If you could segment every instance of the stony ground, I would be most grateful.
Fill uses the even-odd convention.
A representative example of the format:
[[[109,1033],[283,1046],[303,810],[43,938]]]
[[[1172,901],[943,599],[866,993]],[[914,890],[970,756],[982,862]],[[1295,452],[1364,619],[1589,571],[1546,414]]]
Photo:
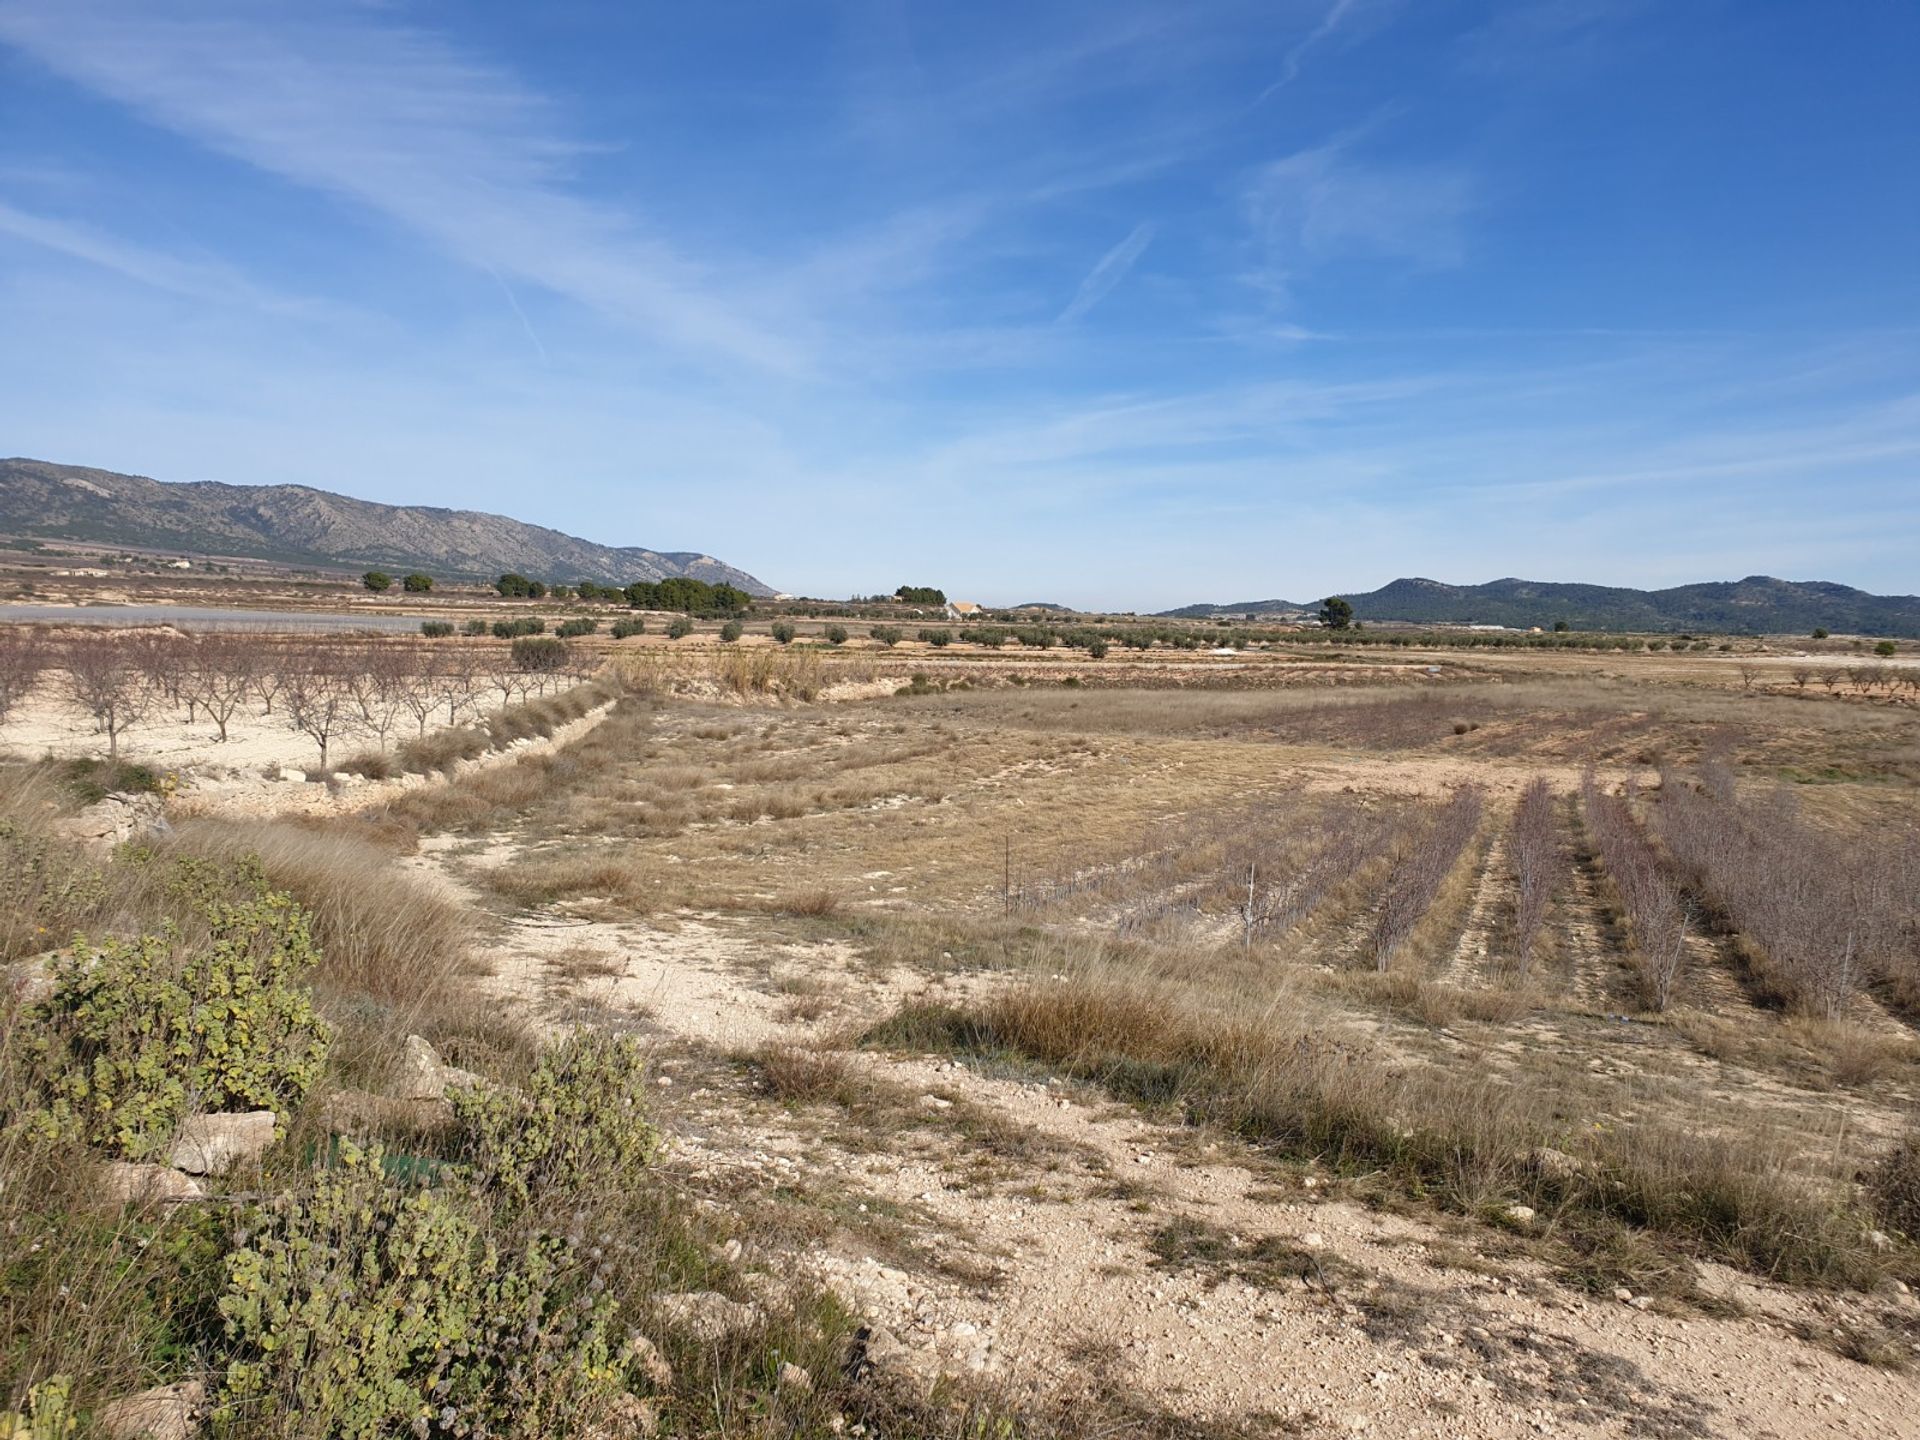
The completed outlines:
[[[1337,1197],[1330,1179],[1049,1080],[986,1073],[933,1056],[858,1052],[845,1057],[853,1101],[775,1102],[739,1058],[778,1045],[826,1048],[909,998],[963,998],[994,978],[872,972],[844,944],[770,944],[748,923],[689,914],[658,923],[586,919],[575,913],[516,916],[491,943],[492,989],[550,1025],[587,1021],[634,1028],[658,1038],[658,1107],[672,1140],[669,1164],[691,1188],[788,1237],[788,1251],[759,1257],[770,1273],[802,1264],[885,1329],[875,1352],[932,1384],[942,1374],[988,1380],[1020,1393],[1116,1388],[1196,1425],[1250,1424],[1256,1433],[1501,1437],[1558,1433],[1744,1437],[1899,1436],[1920,1396],[1913,1376],[1853,1363],[1797,1337],[1831,1322],[1835,1304],[1709,1266],[1703,1284],[1724,1312],[1576,1291],[1486,1226],[1383,1212]],[[461,886],[442,846],[415,862],[442,884]],[[1900,1295],[1883,1303],[1912,1317],[1917,1302]]]

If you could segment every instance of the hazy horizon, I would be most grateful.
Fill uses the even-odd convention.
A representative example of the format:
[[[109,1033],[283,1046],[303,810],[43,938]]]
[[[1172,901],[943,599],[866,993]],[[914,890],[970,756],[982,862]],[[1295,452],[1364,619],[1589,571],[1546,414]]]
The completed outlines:
[[[708,552],[789,592],[835,596],[928,582],[964,598],[1132,610],[1369,590],[1404,575],[1469,584],[1500,576],[1649,588],[1767,574],[1908,595],[1920,528],[1920,272],[1909,251],[1920,217],[1920,11],[1707,1],[1695,6],[1317,0],[1302,4],[710,7],[689,14],[610,5],[0,2],[0,312],[16,342],[0,349],[0,450],[174,480],[307,485],[381,501],[489,510],[607,544]]]

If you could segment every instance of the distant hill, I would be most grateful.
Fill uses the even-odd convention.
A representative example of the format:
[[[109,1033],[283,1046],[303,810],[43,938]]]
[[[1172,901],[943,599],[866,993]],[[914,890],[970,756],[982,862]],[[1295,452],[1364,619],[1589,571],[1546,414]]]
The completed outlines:
[[[1247,615],[1270,616],[1317,612],[1318,603],[1310,605],[1277,599],[1216,604],[1198,603],[1159,613],[1155,618],[1205,619],[1221,617],[1239,618]]]
[[[1920,596],[1878,596],[1833,582],[1796,582],[1754,575],[1735,582],[1708,582],[1655,590],[1504,579],[1476,586],[1457,586],[1422,578],[1400,578],[1373,592],[1345,594],[1359,620],[1549,627],[1560,620],[1577,630],[1804,634],[1819,626],[1833,631],[1920,638]],[[1193,606],[1163,613],[1170,618],[1203,618],[1319,608],[1279,601]]]
[[[0,535],[355,568],[422,569],[437,576],[485,578],[510,570],[553,582],[636,582],[680,576],[735,586],[759,597],[776,593],[764,582],[707,554],[600,545],[540,526],[482,512],[376,503],[300,485],[244,486],[207,482],[169,483],[102,470],[17,458],[0,460]]]

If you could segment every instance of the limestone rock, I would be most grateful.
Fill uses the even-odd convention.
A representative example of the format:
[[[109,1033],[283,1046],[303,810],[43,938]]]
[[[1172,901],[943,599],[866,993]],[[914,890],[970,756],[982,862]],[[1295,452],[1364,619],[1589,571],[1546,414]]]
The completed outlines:
[[[652,1340],[640,1332],[634,1332],[628,1339],[626,1352],[634,1366],[654,1389],[662,1391],[670,1389],[673,1383],[673,1370]]]
[[[170,1167],[149,1163],[112,1162],[106,1168],[104,1187],[111,1199],[123,1202],[178,1202],[204,1198],[205,1190],[197,1180]]]
[[[181,1127],[169,1155],[169,1164],[192,1175],[223,1174],[238,1162],[254,1160],[273,1143],[276,1124],[274,1111],[259,1111],[191,1116]]]
[[[657,1308],[669,1322],[705,1342],[717,1342],[749,1331],[761,1323],[761,1313],[755,1306],[734,1301],[716,1292],[705,1291],[659,1296],[656,1302]]]
[[[306,783],[308,778],[305,771],[291,767],[281,767],[278,771],[278,779],[284,782],[302,784]]]
[[[624,1391],[614,1400],[607,1422],[593,1432],[606,1440],[647,1440],[658,1433],[659,1418],[656,1406],[650,1401]]]
[[[780,1390],[798,1394],[812,1393],[813,1380],[809,1370],[790,1362],[782,1362],[779,1366],[776,1375],[777,1386]]]
[[[1528,1226],[1536,1219],[1536,1212],[1533,1208],[1522,1204],[1511,1204],[1504,1209],[1504,1217],[1511,1223],[1518,1226]]]
[[[471,1087],[480,1083],[479,1077],[468,1071],[445,1064],[430,1042],[418,1035],[409,1035],[406,1039],[395,1094],[400,1100],[444,1100],[449,1088]]]
[[[1564,1184],[1577,1178],[1584,1173],[1586,1167],[1581,1161],[1563,1151],[1550,1147],[1541,1147],[1530,1152],[1528,1159],[1530,1167],[1544,1179]]]
[[[164,803],[159,795],[148,793],[113,793],[57,824],[61,833],[87,844],[109,849],[129,841],[168,836],[173,831],[164,814]]]
[[[197,1433],[206,1402],[204,1386],[195,1380],[147,1390],[103,1405],[96,1417],[98,1429],[112,1440],[188,1440]]]
[[[22,1007],[35,1005],[51,997],[55,989],[53,963],[62,952],[50,951],[43,954],[0,967],[0,993]]]

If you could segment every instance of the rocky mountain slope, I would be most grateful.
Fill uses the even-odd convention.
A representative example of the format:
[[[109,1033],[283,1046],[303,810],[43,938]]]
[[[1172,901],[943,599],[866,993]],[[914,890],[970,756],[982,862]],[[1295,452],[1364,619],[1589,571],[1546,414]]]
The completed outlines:
[[[0,460],[0,533],[33,539],[77,541],[214,555],[357,567],[420,568],[441,576],[487,577],[510,570],[551,581],[629,582],[685,576],[714,584],[727,583],[759,596],[775,593],[766,583],[707,554],[606,546],[499,515],[435,507],[386,505],[299,485],[245,486],[208,482],[172,483],[97,469],[18,458]]]
[[[1920,596],[1880,596],[1828,581],[1797,582],[1753,575],[1735,582],[1708,582],[1657,590],[1506,579],[1464,587],[1422,578],[1400,578],[1373,592],[1346,594],[1359,620],[1425,623],[1470,623],[1547,627],[1562,620],[1575,629],[1674,632],[1690,630],[1747,633],[1804,633],[1818,626],[1834,631],[1910,637],[1920,636]],[[1273,600],[1187,606],[1167,613],[1171,617],[1194,618],[1318,609],[1317,605]]]

